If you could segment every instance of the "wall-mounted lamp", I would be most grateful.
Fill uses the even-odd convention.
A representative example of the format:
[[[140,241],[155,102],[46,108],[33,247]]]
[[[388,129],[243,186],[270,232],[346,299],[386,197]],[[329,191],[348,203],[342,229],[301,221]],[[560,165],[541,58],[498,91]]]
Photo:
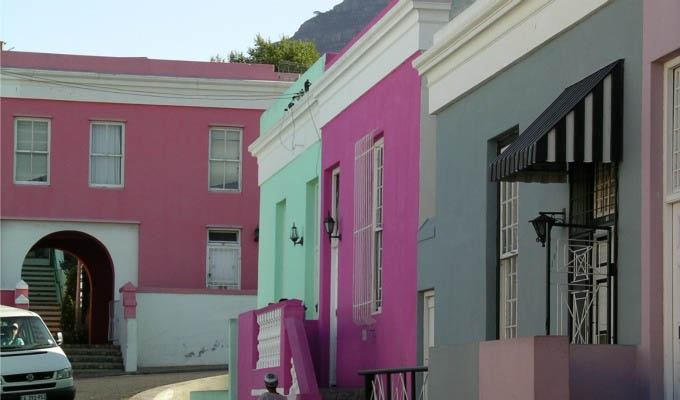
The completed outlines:
[[[560,215],[564,216],[564,213],[558,212],[539,212],[539,216],[529,222],[532,224],[537,236],[536,241],[541,243],[544,248],[547,238],[548,234],[553,226],[557,223],[562,221],[558,221],[553,215]]]
[[[303,237],[299,236],[298,231],[295,225],[295,223],[294,222],[291,231],[290,238],[294,245],[294,246],[298,244],[302,246],[303,244]]]
[[[336,222],[330,214],[329,212],[327,216],[324,220],[324,223],[325,229],[327,233],[329,236],[329,240],[334,238],[339,239],[341,239],[341,236],[338,232],[338,235],[334,236],[333,233],[335,232],[335,228]]]

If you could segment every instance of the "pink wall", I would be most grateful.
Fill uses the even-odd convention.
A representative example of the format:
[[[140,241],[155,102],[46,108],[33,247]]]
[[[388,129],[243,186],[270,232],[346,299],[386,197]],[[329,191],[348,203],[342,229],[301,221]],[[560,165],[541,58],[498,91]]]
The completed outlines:
[[[15,293],[14,289],[10,289],[12,290],[0,290],[0,304],[14,307],[15,305],[14,301],[15,299]]]
[[[680,3],[676,0],[645,0],[643,6],[643,53],[641,150],[642,154],[642,180],[641,184],[642,208],[641,228],[642,248],[641,298],[642,302],[641,339],[638,362],[643,398],[661,398],[663,394],[663,298],[663,166],[662,162],[663,146],[663,63],[680,54],[680,26],[677,22],[677,17],[680,13]]]
[[[339,250],[337,380],[340,387],[361,386],[363,381],[356,372],[363,369],[412,366],[416,364],[417,300],[417,263],[418,185],[420,110],[420,78],[410,64],[417,53],[398,67],[325,126],[322,130],[322,167],[327,178],[334,167],[340,166],[340,192],[339,223],[342,239],[339,243]],[[356,141],[370,132],[383,136],[385,153],[384,170],[384,234],[383,304],[381,314],[375,316],[376,322],[369,328],[366,341],[362,340],[362,328],[352,322],[353,241],[352,237],[354,174],[354,146]],[[320,327],[322,352],[321,385],[328,376],[328,342],[330,251],[328,241],[322,241],[322,289],[323,297]],[[326,180],[323,194],[324,216],[330,208],[330,178]]]
[[[229,109],[56,101],[1,98],[2,113],[0,127],[2,134],[0,211],[3,218],[14,217],[45,219],[139,221],[139,287],[205,288],[207,226],[238,226],[242,228],[242,289],[257,289],[257,244],[253,240],[254,229],[258,223],[259,190],[257,184],[257,163],[246,149],[259,135],[259,118],[262,111]],[[18,114],[51,117],[50,186],[13,185],[14,118]],[[91,188],[88,184],[90,119],[125,121],[125,150],[124,189]],[[209,128],[211,124],[243,126],[243,172],[241,193],[221,193],[208,191],[208,172]]]
[[[538,400],[570,400],[569,381],[569,345],[568,338],[563,336],[536,336],[512,339],[481,342],[479,349],[479,400],[509,399]]]

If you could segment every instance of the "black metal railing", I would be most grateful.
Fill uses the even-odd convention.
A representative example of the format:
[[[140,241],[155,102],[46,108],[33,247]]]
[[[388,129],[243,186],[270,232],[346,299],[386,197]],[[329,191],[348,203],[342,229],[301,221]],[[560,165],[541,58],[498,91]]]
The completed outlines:
[[[367,400],[393,400],[392,393],[393,383],[400,379],[401,387],[403,391],[399,398],[417,399],[417,373],[427,374],[428,366],[416,366],[413,367],[367,370],[359,371],[358,374],[364,377],[364,398]],[[383,386],[383,384],[377,382],[383,382],[384,376],[384,390],[376,390],[378,386]],[[394,374],[396,379],[393,381]],[[425,382],[420,383],[425,385]],[[374,392],[377,395],[373,396]]]

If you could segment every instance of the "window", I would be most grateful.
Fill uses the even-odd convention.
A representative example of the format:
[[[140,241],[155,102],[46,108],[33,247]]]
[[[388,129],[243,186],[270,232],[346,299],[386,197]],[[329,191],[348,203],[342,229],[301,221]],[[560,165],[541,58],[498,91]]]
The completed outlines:
[[[210,190],[217,191],[239,191],[241,188],[241,150],[242,130],[234,128],[210,128],[209,186]]]
[[[124,125],[121,123],[105,122],[92,122],[91,127],[90,156],[90,186],[113,187],[123,187],[124,157]]]
[[[518,192],[519,184],[515,182],[501,182],[499,186],[500,192],[499,214],[500,218],[499,232],[500,244],[500,273],[499,292],[500,296],[499,313],[499,333],[501,339],[513,338],[517,336],[517,269],[518,247]]]
[[[17,118],[15,121],[15,168],[14,179],[15,183],[30,184],[49,184],[49,168],[50,160],[49,156],[50,142],[50,121],[42,119]]]
[[[376,140],[374,133],[369,133],[355,143],[354,186],[353,261],[353,284],[352,288],[353,320],[357,325],[369,325],[375,322],[373,315],[381,312],[382,308],[383,288],[383,221],[383,189],[384,143],[382,139]]]
[[[671,115],[669,117],[670,121],[671,149],[671,160],[672,164],[670,169],[672,173],[672,178],[671,186],[672,192],[680,192],[680,67],[677,67],[671,71],[670,85],[669,110]]]
[[[384,156],[384,147],[382,139],[375,143],[373,151],[374,160],[373,165],[374,174],[373,179],[373,217],[374,215],[373,228],[374,253],[373,262],[373,312],[380,312],[382,305],[382,285],[383,263],[383,178]]]
[[[207,288],[240,289],[241,261],[240,230],[208,230],[208,249]]]

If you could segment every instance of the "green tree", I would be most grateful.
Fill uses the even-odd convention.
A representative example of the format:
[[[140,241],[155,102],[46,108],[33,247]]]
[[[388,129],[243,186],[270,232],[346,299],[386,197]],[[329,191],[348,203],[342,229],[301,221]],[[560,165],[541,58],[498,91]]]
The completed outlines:
[[[269,39],[265,39],[258,33],[254,40],[254,45],[247,50],[247,54],[235,51],[230,52],[228,62],[235,63],[268,64],[274,64],[277,71],[286,72],[303,72],[317,60],[320,56],[313,42],[309,41],[292,39],[284,35],[278,42],[273,42]],[[211,57],[211,62],[225,62],[226,60],[218,54]]]

